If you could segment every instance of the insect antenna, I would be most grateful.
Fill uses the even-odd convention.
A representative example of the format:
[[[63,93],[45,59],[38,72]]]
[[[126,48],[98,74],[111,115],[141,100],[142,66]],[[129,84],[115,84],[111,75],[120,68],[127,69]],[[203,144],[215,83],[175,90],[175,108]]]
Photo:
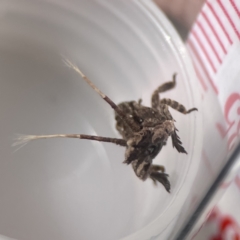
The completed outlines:
[[[43,139],[56,138],[75,138],[82,139],[93,140],[103,142],[107,142],[117,144],[115,145],[125,146],[127,145],[125,140],[123,139],[113,138],[97,136],[81,134],[56,134],[52,135],[19,135],[16,139],[15,137],[16,142],[12,145],[13,147],[18,146],[20,147],[17,150],[24,146],[29,142],[33,140]]]
[[[111,107],[116,111],[121,118],[130,128],[133,132],[136,132],[140,130],[140,129],[139,125],[136,124],[129,118],[127,116],[115,103],[92,83],[90,79],[89,79],[82,73],[80,69],[69,60],[65,58],[63,58],[63,62],[69,67],[76,71],[85,81],[86,82],[90,85],[92,89],[98,93]]]

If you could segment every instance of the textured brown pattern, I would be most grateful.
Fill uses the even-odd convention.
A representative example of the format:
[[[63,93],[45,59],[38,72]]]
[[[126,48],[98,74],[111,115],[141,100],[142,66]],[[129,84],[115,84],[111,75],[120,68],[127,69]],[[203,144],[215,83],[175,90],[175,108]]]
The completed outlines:
[[[125,154],[125,159],[124,163],[131,164],[135,173],[141,180],[145,180],[149,177],[156,183],[157,181],[163,184],[168,193],[170,190],[170,184],[167,178],[168,174],[164,173],[165,169],[163,166],[152,165],[152,161],[158,154],[167,141],[168,137],[171,136],[173,147],[175,147],[178,152],[187,153],[183,147],[179,137],[176,132],[177,130],[174,125],[174,120],[168,109],[169,106],[184,114],[186,114],[198,109],[194,108],[188,110],[182,105],[175,101],[170,99],[164,99],[160,100],[159,94],[175,87],[176,83],[176,74],[173,75],[173,80],[162,85],[155,90],[152,96],[152,107],[146,107],[141,104],[141,100],[138,102],[133,101],[120,103],[118,106],[125,114],[124,120],[115,110],[116,127],[122,137],[126,140],[127,146]],[[131,119],[132,125],[136,125],[135,129],[139,129],[139,131],[135,131],[126,123],[125,118]]]

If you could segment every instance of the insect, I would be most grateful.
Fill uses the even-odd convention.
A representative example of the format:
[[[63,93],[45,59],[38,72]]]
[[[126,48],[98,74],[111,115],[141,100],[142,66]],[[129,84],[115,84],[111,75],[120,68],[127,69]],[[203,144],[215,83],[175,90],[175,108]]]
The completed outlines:
[[[112,107],[115,113],[116,127],[122,138],[113,138],[81,134],[66,134],[44,135],[25,135],[20,137],[15,145],[19,144],[27,144],[30,140],[53,138],[74,138],[92,140],[113,143],[121,146],[126,147],[124,164],[131,164],[134,171],[137,177],[144,181],[148,178],[152,179],[154,183],[160,182],[169,193],[170,191],[170,183],[168,179],[168,174],[166,174],[164,166],[151,164],[153,160],[158,154],[166,143],[169,136],[170,138],[171,136],[173,148],[175,147],[178,152],[183,153],[187,153],[183,146],[177,133],[177,130],[174,124],[175,121],[169,111],[168,106],[184,114],[197,110],[197,108],[192,108],[188,110],[181,104],[171,99],[160,99],[159,94],[175,87],[176,83],[176,74],[173,75],[172,80],[161,85],[153,92],[151,100],[151,107],[142,106],[142,100],[136,101],[123,102],[117,105],[107,96],[103,93],[81,72],[79,68],[68,60],[65,58],[65,64],[77,72],[91,87],[94,90]]]

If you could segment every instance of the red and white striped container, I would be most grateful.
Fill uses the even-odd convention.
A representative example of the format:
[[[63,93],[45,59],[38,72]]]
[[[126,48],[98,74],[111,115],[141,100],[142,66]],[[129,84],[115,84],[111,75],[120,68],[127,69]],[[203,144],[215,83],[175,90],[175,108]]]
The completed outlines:
[[[187,43],[199,81],[200,90],[202,94],[204,127],[204,136],[202,154],[202,160],[199,167],[199,171],[192,191],[194,192],[189,213],[194,209],[227,160],[227,157],[234,148],[240,137],[240,0],[208,0],[205,3],[196,21],[189,36]],[[206,211],[204,215],[193,231],[189,239],[234,240],[240,239],[240,173],[236,176],[237,166],[221,186],[218,192]],[[208,220],[202,229],[204,220]],[[214,211],[211,211],[215,205]]]

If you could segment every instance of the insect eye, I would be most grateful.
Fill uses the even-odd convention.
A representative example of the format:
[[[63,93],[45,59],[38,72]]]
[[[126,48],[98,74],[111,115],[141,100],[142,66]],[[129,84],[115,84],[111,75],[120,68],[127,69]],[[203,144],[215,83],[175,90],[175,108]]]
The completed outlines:
[[[147,149],[149,154],[151,154],[155,151],[156,147],[155,145],[150,145],[152,146],[148,147],[148,149]]]

